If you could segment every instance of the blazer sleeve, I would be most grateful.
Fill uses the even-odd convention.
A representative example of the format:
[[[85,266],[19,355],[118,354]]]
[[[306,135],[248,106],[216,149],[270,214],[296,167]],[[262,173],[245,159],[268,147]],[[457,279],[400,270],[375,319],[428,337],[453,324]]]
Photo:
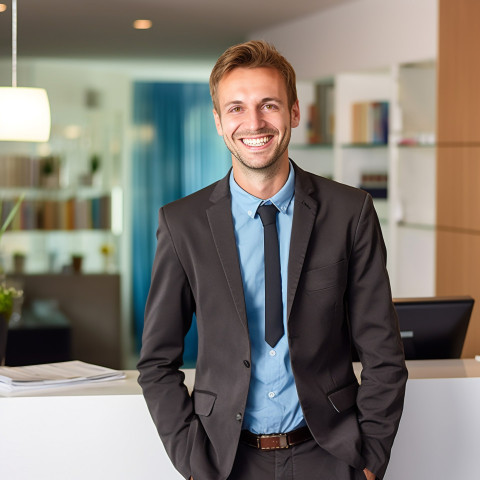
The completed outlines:
[[[166,219],[164,209],[159,211],[159,224],[157,232],[157,246],[152,271],[150,291],[147,300],[141,353],[137,367],[140,373],[139,380],[149,410],[168,455],[176,468],[187,479],[190,475],[190,453],[192,442],[190,433],[192,422],[196,422],[192,401],[184,382],[184,374],[179,370],[183,363],[184,338],[190,327],[195,307],[192,294],[187,277],[177,254]]]
[[[402,413],[407,373],[396,313],[393,305],[388,274],[386,268],[386,251],[380,227],[371,196],[367,194],[357,225],[349,265],[349,286],[347,296],[349,318],[353,342],[357,350],[362,366],[361,383],[357,397],[358,419],[362,436],[362,452],[367,468],[376,474],[377,478],[383,478]]]

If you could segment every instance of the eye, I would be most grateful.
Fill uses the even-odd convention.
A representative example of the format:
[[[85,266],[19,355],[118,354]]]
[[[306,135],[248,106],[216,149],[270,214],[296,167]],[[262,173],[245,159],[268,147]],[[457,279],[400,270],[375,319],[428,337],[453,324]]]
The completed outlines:
[[[242,110],[240,106],[235,106],[231,108],[230,107],[229,113],[238,113],[242,111],[240,110]]]
[[[272,111],[277,109],[277,106],[274,104],[266,104],[262,107],[266,110]]]

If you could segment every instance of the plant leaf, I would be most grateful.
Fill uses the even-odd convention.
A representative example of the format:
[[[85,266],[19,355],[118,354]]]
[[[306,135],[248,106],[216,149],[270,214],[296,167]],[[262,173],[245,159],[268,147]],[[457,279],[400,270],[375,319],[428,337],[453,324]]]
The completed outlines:
[[[0,230],[0,237],[1,237],[8,227],[12,221],[16,214],[25,196],[24,192],[18,199],[14,206],[7,217],[3,225]]]

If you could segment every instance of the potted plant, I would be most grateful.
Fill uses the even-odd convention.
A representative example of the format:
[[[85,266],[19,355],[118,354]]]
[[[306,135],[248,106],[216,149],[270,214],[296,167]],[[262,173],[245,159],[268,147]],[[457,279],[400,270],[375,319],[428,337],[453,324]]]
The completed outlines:
[[[78,274],[82,272],[83,259],[83,255],[80,253],[72,253],[71,257],[73,273],[74,273]]]
[[[86,186],[91,186],[99,184],[97,180],[98,175],[101,165],[101,157],[97,154],[92,154],[89,159],[89,171],[80,175],[79,180],[80,184]]]
[[[114,245],[111,243],[103,243],[100,248],[100,252],[103,258],[104,264],[104,269],[105,273],[109,273],[109,272],[113,271],[113,266],[112,262],[115,249]]]
[[[26,255],[24,252],[20,251],[15,251],[13,254],[13,270],[15,274],[23,274],[25,270]]]
[[[47,156],[42,159],[41,168],[41,186],[48,188],[59,188],[59,158],[52,156]]]

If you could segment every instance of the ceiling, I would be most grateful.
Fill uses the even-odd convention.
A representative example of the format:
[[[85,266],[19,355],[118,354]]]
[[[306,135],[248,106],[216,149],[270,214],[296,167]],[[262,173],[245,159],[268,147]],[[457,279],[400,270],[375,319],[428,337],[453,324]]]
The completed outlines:
[[[250,33],[322,10],[335,7],[340,4],[359,0],[242,0],[238,1],[218,0],[18,0],[18,56],[86,58],[157,58],[214,59],[230,45],[243,41]],[[11,0],[0,0],[9,7],[0,16],[0,57],[11,56]],[[134,30],[132,26],[133,20],[143,18],[152,20],[154,26],[149,30]]]

